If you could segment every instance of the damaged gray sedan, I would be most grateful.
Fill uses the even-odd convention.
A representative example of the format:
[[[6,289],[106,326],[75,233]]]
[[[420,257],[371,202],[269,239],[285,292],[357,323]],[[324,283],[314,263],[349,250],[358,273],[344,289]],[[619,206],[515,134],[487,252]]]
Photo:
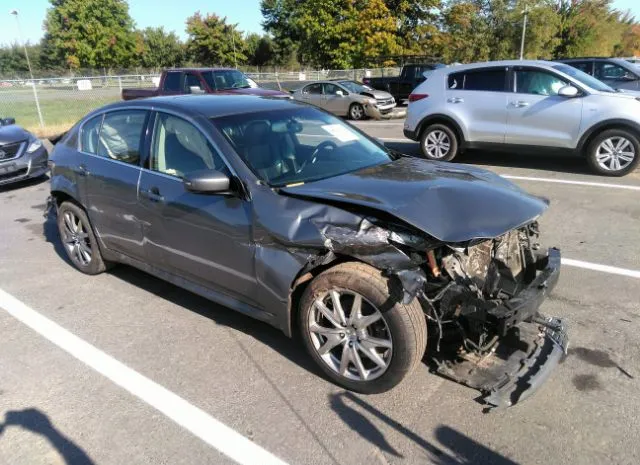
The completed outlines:
[[[188,96],[124,102],[102,108],[84,118],[56,146],[51,157],[52,173],[50,206],[56,211],[60,235],[70,261],[82,272],[95,275],[120,262],[131,265],[237,311],[270,323],[289,336],[299,333],[309,353],[328,378],[349,390],[373,394],[394,388],[424,359],[438,374],[480,390],[488,406],[509,406],[527,397],[543,383],[564,356],[568,344],[564,322],[541,314],[538,309],[559,278],[560,254],[557,249],[544,250],[539,243],[538,219],[549,202],[527,194],[503,178],[484,170],[426,161],[391,151],[339,119],[319,109],[293,101],[245,96]]]

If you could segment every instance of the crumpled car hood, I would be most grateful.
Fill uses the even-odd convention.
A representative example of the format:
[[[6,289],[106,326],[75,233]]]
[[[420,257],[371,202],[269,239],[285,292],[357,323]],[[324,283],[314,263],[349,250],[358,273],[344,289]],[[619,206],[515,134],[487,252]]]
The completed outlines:
[[[281,193],[303,198],[363,206],[392,215],[443,242],[454,243],[486,238],[494,238],[534,220],[546,210],[549,201],[528,194],[512,183],[491,172],[477,168],[429,161],[408,157],[403,157],[395,161],[307,184],[282,188]]]
[[[9,144],[29,139],[30,135],[28,132],[19,126],[14,124],[15,125],[0,126],[0,145]]]

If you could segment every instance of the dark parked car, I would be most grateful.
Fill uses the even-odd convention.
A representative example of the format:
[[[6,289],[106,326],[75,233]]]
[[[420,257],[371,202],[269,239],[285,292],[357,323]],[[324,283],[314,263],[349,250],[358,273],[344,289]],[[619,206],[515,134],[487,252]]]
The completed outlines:
[[[590,58],[583,58],[561,59],[556,61],[568,64],[594,77],[615,89],[629,90],[634,91],[640,91],[640,68],[636,65],[620,58],[592,57]]]
[[[408,99],[410,94],[418,85],[426,80],[425,73],[444,66],[443,64],[411,64],[403,66],[399,76],[391,77],[378,77],[380,78],[367,77],[363,78],[363,83],[375,89],[385,91],[391,94],[398,103]]]
[[[69,258],[82,273],[98,274],[116,263],[129,264],[225,306],[271,324],[290,336],[298,330],[310,354],[328,377],[348,389],[369,394],[393,388],[422,360],[430,327],[429,347],[436,370],[442,375],[481,390],[491,406],[511,405],[536,390],[562,358],[568,343],[563,322],[540,315],[538,308],[559,279],[560,255],[556,249],[539,252],[537,220],[549,203],[525,193],[513,184],[487,171],[411,158],[391,151],[336,117],[310,105],[282,99],[228,96],[193,96],[141,100],[107,106],[85,117],[57,144],[52,154],[51,206],[56,208],[59,232]]]
[[[0,186],[24,180],[42,176],[48,171],[47,161],[48,159],[47,152],[40,140],[32,134],[16,124],[13,118],[0,119]]]
[[[250,95],[268,96],[286,98],[291,98],[289,94],[281,91],[260,88],[243,73],[235,69],[223,68],[186,68],[166,70],[162,72],[158,88],[149,89],[139,88],[122,89],[122,100],[129,100],[159,96],[193,94],[201,94],[205,93],[213,94]]]

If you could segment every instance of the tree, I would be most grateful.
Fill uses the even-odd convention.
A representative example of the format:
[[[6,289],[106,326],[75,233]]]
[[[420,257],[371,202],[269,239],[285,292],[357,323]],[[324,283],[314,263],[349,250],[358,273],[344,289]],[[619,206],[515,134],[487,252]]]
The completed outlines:
[[[186,22],[186,31],[189,37],[186,44],[186,49],[190,59],[205,66],[214,64],[226,66],[235,66],[239,63],[244,63],[247,59],[245,52],[245,45],[242,32],[237,29],[237,24],[227,24],[226,19],[213,14],[208,14],[204,17],[197,11],[193,16],[189,17]]]
[[[52,61],[65,64],[72,68],[82,67],[107,68],[118,66],[126,66],[135,60],[134,53],[135,43],[133,30],[134,25],[128,11],[128,4],[123,0],[50,0],[52,6],[48,9],[44,24],[45,34],[43,47],[52,53]]]
[[[177,35],[172,32],[167,33],[162,27],[149,27],[140,32],[142,44],[141,59],[140,63],[143,67],[150,68],[158,68],[177,67],[182,66],[185,60],[184,48]]]

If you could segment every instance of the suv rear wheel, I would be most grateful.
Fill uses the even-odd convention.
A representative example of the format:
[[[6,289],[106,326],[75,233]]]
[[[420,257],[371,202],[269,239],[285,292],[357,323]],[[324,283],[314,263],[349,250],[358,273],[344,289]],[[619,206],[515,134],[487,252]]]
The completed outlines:
[[[604,131],[596,136],[590,144],[587,150],[587,159],[590,166],[593,171],[601,175],[612,176],[623,176],[634,170],[640,161],[640,143],[635,135],[629,131],[624,129],[612,129]]]
[[[65,251],[68,257],[76,268],[82,272],[91,275],[98,274],[106,270],[109,264],[104,261],[88,218],[84,210],[74,203],[69,201],[65,201],[58,207],[57,216],[57,223],[61,240]]]
[[[423,155],[428,159],[439,161],[451,161],[457,156],[459,148],[459,144],[455,133],[448,125],[438,123],[428,126],[423,132],[421,138],[421,147]]]
[[[416,298],[409,304],[403,304],[403,290],[398,282],[382,275],[380,271],[366,264],[352,262],[338,265],[318,275],[305,290],[301,300],[299,321],[302,338],[309,353],[325,374],[336,383],[350,390],[367,394],[385,392],[400,383],[404,377],[412,371],[421,360],[426,346],[426,322],[421,306]]]

